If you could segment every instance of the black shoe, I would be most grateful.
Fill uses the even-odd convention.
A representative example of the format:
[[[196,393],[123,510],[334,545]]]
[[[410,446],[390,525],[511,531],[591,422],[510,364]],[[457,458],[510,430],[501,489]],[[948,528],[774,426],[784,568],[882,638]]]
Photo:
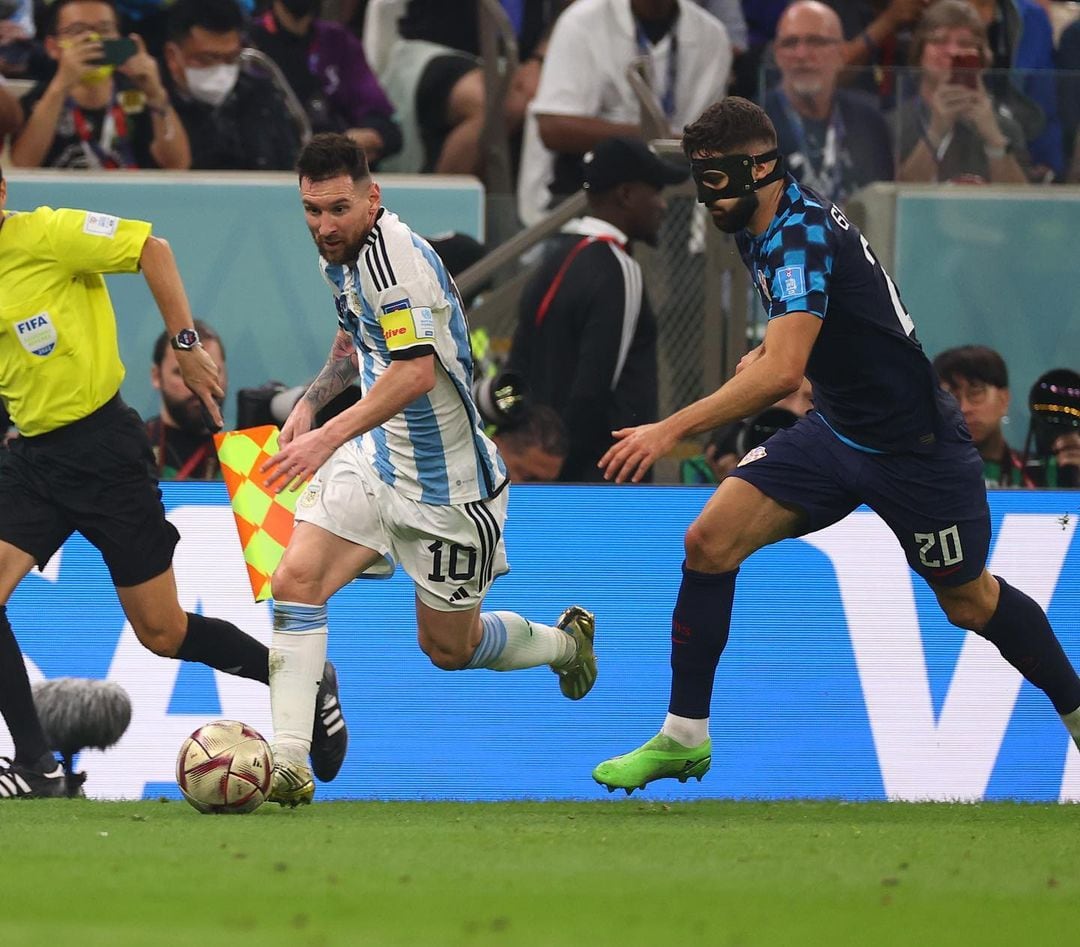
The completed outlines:
[[[63,797],[67,796],[67,780],[63,769],[57,762],[53,771],[47,772],[34,770],[23,766],[6,757],[0,757],[0,798],[32,798]]]
[[[338,774],[345,759],[348,742],[348,732],[339,701],[337,675],[333,664],[327,660],[317,696],[310,757],[314,775],[322,782],[332,781]]]

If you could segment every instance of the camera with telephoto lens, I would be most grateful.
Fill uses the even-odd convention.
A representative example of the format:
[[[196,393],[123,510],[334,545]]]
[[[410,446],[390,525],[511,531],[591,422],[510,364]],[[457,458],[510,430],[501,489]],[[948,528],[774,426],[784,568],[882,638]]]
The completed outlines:
[[[1029,394],[1029,408],[1031,416],[1031,434],[1034,438],[1035,453],[1042,458],[1053,454],[1053,442],[1063,434],[1080,431],[1080,374],[1070,369],[1055,369],[1045,373],[1037,379]]]

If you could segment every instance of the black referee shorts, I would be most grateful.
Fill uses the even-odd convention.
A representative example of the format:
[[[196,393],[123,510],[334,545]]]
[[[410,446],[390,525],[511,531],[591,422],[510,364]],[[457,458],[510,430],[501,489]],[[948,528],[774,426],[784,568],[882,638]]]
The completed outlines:
[[[140,416],[117,396],[96,411],[74,423],[39,436],[17,438],[0,468],[0,539],[32,555],[41,569],[72,533],[78,531],[101,552],[116,587],[136,586],[168,570],[180,534],[166,518],[153,465],[153,457]]]

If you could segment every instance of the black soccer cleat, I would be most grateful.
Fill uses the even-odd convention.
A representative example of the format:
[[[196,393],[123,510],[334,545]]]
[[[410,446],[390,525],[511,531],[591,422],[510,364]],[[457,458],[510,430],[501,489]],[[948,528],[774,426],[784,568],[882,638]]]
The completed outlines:
[[[348,741],[348,732],[338,696],[338,681],[334,665],[327,660],[317,695],[310,758],[315,777],[322,782],[332,781],[338,774],[346,756]]]
[[[64,797],[68,795],[67,786],[67,778],[62,767],[54,761],[54,770],[47,772],[23,766],[6,757],[0,757],[0,799],[9,798],[35,798]]]

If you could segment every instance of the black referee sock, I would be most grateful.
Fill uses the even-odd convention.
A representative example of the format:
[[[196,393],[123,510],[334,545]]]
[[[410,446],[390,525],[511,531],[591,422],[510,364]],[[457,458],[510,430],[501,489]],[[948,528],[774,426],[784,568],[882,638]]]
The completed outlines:
[[[188,620],[187,632],[176,656],[180,660],[202,663],[227,673],[269,684],[269,655],[267,647],[228,622],[187,612]]]
[[[1080,707],[1080,679],[1058,641],[1043,609],[1026,594],[1012,587],[995,575],[1000,587],[999,603],[991,619],[979,634],[995,645],[1005,659],[1035,686],[1044,691],[1059,714],[1068,714]]]
[[[14,761],[35,770],[43,757],[50,754],[33,699],[22,653],[7,617],[6,606],[0,606],[0,713],[8,727],[15,747]]]
[[[714,677],[720,656],[728,640],[737,570],[719,574],[696,572],[683,563],[683,577],[672,618],[672,637],[671,658],[672,678],[669,713],[692,719],[709,718]]]

